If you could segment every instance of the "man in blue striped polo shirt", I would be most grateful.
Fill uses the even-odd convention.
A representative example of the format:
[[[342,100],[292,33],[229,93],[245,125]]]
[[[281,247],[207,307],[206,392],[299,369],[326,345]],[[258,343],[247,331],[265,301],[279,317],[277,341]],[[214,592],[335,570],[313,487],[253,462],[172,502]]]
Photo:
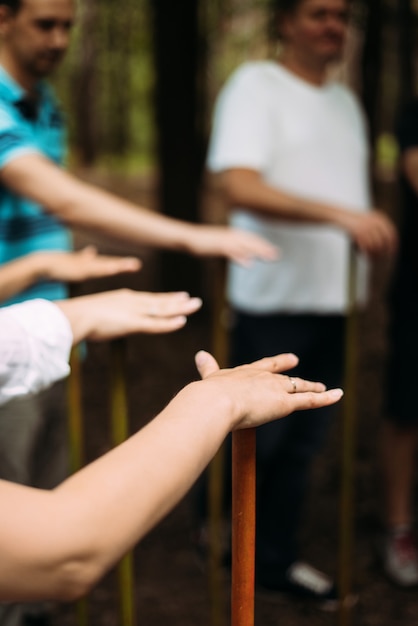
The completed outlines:
[[[51,91],[47,84],[39,83],[36,90],[37,98],[35,104],[31,104],[24,89],[0,66],[0,169],[19,156],[33,154],[42,154],[58,165],[63,164],[65,133],[62,116]],[[6,186],[1,184],[0,191],[0,264],[39,250],[61,250],[66,251],[71,249],[71,234],[58,218],[45,212],[39,204],[24,196],[20,196]],[[40,297],[55,300],[67,297],[67,285],[57,281],[42,281],[32,286],[14,298],[13,301],[21,301],[31,298]]]

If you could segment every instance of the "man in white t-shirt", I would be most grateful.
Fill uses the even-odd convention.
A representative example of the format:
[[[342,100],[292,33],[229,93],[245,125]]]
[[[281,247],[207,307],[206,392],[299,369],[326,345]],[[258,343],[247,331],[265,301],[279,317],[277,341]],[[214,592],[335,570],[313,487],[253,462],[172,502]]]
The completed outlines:
[[[382,213],[371,209],[368,176],[368,148],[364,116],[354,95],[343,85],[327,80],[328,65],[341,57],[346,31],[348,0],[283,0],[278,2],[278,23],[283,44],[280,60],[246,63],[235,72],[223,89],[217,103],[208,160],[209,170],[219,174],[221,188],[230,207],[232,224],[262,235],[281,248],[282,255],[278,261],[270,264],[256,262],[246,269],[231,264],[228,277],[228,298],[235,312],[235,324],[232,336],[232,358],[234,363],[250,362],[255,358],[283,351],[294,351],[300,358],[298,375],[324,380],[329,387],[341,382],[344,326],[348,305],[348,283],[351,247],[356,249],[357,303],[364,303],[367,295],[367,256],[395,253],[397,240],[393,225]],[[325,601],[328,608],[337,604],[337,591],[332,581],[300,560],[296,541],[311,461],[323,438],[330,415],[329,409],[313,415],[302,414],[262,428],[257,435],[258,485],[256,570],[258,583],[269,588],[287,591]]]

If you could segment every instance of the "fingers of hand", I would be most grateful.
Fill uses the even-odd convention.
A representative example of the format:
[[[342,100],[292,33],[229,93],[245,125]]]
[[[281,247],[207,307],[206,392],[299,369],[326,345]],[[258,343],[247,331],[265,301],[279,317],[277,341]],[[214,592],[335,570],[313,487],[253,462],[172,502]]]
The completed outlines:
[[[265,239],[251,233],[244,231],[232,231],[235,241],[233,246],[229,241],[227,248],[232,260],[244,266],[249,266],[252,260],[256,258],[267,261],[273,261],[280,257],[281,252],[277,247]]]
[[[97,247],[91,244],[86,246],[74,254],[79,254],[87,258],[97,256],[98,252]]]
[[[290,384],[292,385],[291,392],[296,393],[298,390],[297,382],[295,378],[291,377],[288,378]]]
[[[214,373],[219,370],[219,366],[217,362],[213,356],[209,353],[202,350],[195,354],[195,363],[198,371],[200,375],[203,379]]]
[[[286,385],[286,389],[291,393],[303,393],[312,391],[317,393],[325,391],[326,387],[323,383],[311,381],[296,377],[287,377]]]
[[[79,263],[74,265],[74,261],[76,257],[70,259],[72,265],[72,269],[79,272],[83,275],[94,278],[95,277],[110,276],[125,272],[134,272],[139,270],[143,264],[137,257],[120,257],[104,255],[99,255],[94,247],[89,247],[84,249],[79,253],[75,253],[78,255]]]
[[[176,317],[160,318],[147,318],[143,321],[142,326],[143,326],[142,330],[147,333],[154,334],[158,334],[172,332],[181,328],[186,324],[187,320],[187,316],[174,316]]]
[[[398,244],[398,238],[396,230],[391,222],[381,213],[376,212],[366,216],[362,223],[362,227],[358,234],[357,241],[359,249],[367,253],[374,254],[395,254]]]
[[[101,340],[109,338],[115,338],[121,336],[125,336],[129,334],[139,333],[154,334],[162,334],[176,331],[184,326],[187,320],[186,316],[180,316],[169,318],[152,318],[143,316],[139,316],[134,319],[129,318],[124,325],[119,324],[116,330],[112,329],[112,332],[104,333],[99,333],[89,339],[97,340]]]
[[[241,264],[249,264],[252,260],[257,258],[264,261],[272,261],[276,260],[280,257],[280,253],[279,249],[266,241],[260,240],[245,247],[245,249],[239,252],[237,256],[241,259]]]
[[[132,257],[125,257],[121,258],[117,257],[112,257],[97,255],[94,259],[95,266],[99,275],[101,273],[111,275],[126,272],[132,272],[137,271],[142,267],[142,263],[138,258]]]
[[[127,258],[120,259],[119,264],[120,270],[123,271],[137,271],[142,267],[142,263],[139,258],[133,257],[125,257]]]
[[[318,408],[334,404],[340,400],[343,394],[342,389],[334,389],[320,392],[316,391],[307,391],[304,393],[291,394],[292,411],[299,410],[304,410]]]
[[[187,293],[181,293],[167,294],[151,294],[149,298],[149,302],[146,309],[148,314],[153,317],[168,317],[180,315],[188,315],[193,313],[202,307],[202,299],[195,297],[191,298]]]
[[[273,373],[279,373],[294,368],[298,364],[299,360],[295,354],[291,353],[285,353],[270,357],[266,357],[258,361],[255,362],[250,366],[264,371],[269,371]]]

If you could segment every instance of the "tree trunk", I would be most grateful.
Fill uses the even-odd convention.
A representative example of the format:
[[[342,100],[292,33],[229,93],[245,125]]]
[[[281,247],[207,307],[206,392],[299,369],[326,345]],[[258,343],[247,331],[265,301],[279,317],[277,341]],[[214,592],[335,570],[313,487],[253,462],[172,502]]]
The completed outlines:
[[[95,68],[97,64],[97,42],[96,38],[97,12],[96,0],[84,0],[82,7],[78,62],[74,78],[74,100],[73,105],[76,121],[76,144],[79,151],[79,157],[81,162],[86,165],[91,165],[95,160],[97,153],[97,128],[96,123],[97,113],[96,109],[97,105],[96,96],[97,89]]]
[[[132,30],[134,24],[133,13],[135,9],[130,1],[126,0],[124,4],[124,10],[121,12],[119,2],[110,2],[111,11],[107,13],[110,21],[108,30],[109,36],[107,43],[109,52],[108,57],[109,64],[107,69],[108,73],[109,88],[108,93],[109,98],[106,123],[109,130],[109,143],[107,147],[110,153],[120,155],[126,154],[129,145],[130,115],[130,109],[136,105],[132,100],[130,68],[132,49],[131,50]]]
[[[382,0],[367,0],[367,12],[364,45],[362,59],[362,86],[361,93],[365,109],[369,122],[371,143],[374,147],[378,131],[378,113],[381,94],[382,43],[383,5]]]
[[[155,102],[157,133],[157,149],[160,180],[159,191],[159,200],[160,208],[165,214],[193,222],[198,221],[199,193],[203,162],[202,134],[198,128],[199,112],[199,70],[201,66],[199,39],[199,0],[183,0],[177,3],[170,0],[151,0],[153,26],[154,56],[156,73]],[[164,289],[188,289],[196,293],[201,285],[199,262],[179,255],[164,254],[162,260],[162,280]]]
[[[399,104],[400,109],[410,102],[414,96],[414,65],[413,60],[415,55],[414,36],[416,29],[416,25],[415,14],[412,9],[411,4],[411,0],[399,0],[399,53],[400,75]]]

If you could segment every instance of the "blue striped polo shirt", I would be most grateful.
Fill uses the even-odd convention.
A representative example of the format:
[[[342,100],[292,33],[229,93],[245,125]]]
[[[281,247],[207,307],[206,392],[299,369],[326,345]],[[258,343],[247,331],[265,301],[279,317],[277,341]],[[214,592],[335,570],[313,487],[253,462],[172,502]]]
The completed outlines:
[[[33,153],[41,154],[60,166],[64,160],[66,136],[63,118],[50,87],[44,82],[39,82],[36,112],[27,108],[26,93],[0,66],[0,170],[14,159],[26,154]],[[47,214],[40,205],[11,191],[0,182],[0,264],[7,262],[35,251],[48,250],[68,251],[72,248],[71,234],[56,217]],[[17,296],[2,305],[40,297],[51,300],[61,299],[68,296],[67,286],[59,282],[44,281],[34,285]]]

